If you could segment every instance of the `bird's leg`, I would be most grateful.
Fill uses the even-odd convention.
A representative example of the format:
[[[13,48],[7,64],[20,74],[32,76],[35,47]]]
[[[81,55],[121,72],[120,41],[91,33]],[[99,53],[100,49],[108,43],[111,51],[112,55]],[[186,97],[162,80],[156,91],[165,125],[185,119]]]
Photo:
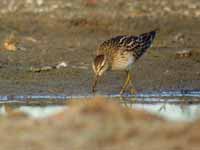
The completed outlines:
[[[124,83],[122,88],[120,92],[120,95],[122,95],[126,89],[129,83],[130,79],[130,75],[129,71],[126,71],[127,75],[126,81]]]
[[[133,78],[130,73],[129,71],[130,80],[129,81],[129,85],[131,86],[130,93],[132,94],[136,94],[137,92],[137,91],[134,86],[133,83]]]

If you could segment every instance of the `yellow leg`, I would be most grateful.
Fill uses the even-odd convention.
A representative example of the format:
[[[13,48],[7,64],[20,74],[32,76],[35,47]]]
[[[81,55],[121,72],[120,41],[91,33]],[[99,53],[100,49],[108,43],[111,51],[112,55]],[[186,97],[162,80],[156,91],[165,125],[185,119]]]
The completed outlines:
[[[137,92],[137,91],[134,86],[133,83],[133,78],[130,74],[130,79],[129,83],[131,87],[130,92],[132,94],[136,94]]]
[[[130,74],[128,70],[127,72],[127,76],[126,81],[125,81],[123,86],[120,92],[120,95],[122,95],[126,89],[129,83],[130,79]]]
[[[127,76],[126,81],[125,81],[123,86],[120,92],[120,95],[122,95],[125,91],[126,90],[128,85],[132,86],[131,87],[130,92],[132,94],[136,94],[137,92],[133,84],[132,80],[133,80],[130,72],[128,70],[127,72]]]

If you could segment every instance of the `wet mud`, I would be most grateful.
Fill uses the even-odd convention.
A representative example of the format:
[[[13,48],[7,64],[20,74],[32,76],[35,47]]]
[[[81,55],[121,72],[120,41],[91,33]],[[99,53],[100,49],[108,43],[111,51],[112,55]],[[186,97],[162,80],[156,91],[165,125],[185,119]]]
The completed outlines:
[[[94,7],[87,4],[78,3],[77,6],[81,5],[80,12],[76,11],[68,10],[73,15],[66,17],[67,10],[56,10],[48,13],[37,13],[33,11],[23,11],[2,13],[0,17],[0,39],[1,43],[0,60],[0,95],[52,94],[81,95],[91,94],[91,86],[93,75],[91,65],[96,49],[100,43],[109,38],[116,35],[127,34],[139,34],[150,30],[159,27],[160,29],[153,45],[148,51],[133,67],[133,72],[134,84],[138,92],[169,90],[198,90],[200,86],[200,46],[199,42],[200,36],[200,20],[198,16],[198,11],[199,3],[195,1],[195,8],[186,8],[182,10],[181,6],[170,3],[164,7],[180,7],[179,14],[175,8],[175,13],[166,12],[163,14],[152,14],[147,8],[146,12],[141,8],[129,10],[131,13],[139,9],[138,13],[129,14],[125,11],[114,15],[110,12],[105,15],[103,5],[110,6],[110,2],[106,2],[102,4],[97,3]],[[97,87],[98,90],[97,94],[115,94],[119,92],[125,77],[125,72],[109,72],[104,75]],[[38,72],[31,72],[29,68],[34,67],[52,66],[64,61],[68,67]],[[192,54],[185,57],[177,57],[177,52],[184,50],[190,51]],[[12,45],[5,47],[5,41],[11,37],[11,43],[17,48],[12,51]],[[120,7],[118,3],[111,8],[115,13]],[[76,14],[82,14],[81,10],[86,11],[81,17]],[[141,0],[141,4],[149,5]],[[184,10],[188,10],[189,13],[184,14]],[[153,9],[157,6],[150,5]],[[95,11],[93,7],[99,8]],[[163,12],[159,8],[158,11]],[[72,6],[76,5],[72,3]]]

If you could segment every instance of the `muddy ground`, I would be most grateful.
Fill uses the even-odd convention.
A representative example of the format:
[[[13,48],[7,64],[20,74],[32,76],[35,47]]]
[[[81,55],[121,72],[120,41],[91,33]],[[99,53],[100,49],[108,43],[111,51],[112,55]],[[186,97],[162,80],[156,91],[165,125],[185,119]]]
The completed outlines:
[[[82,95],[91,93],[91,85],[93,74],[91,67],[91,63],[96,49],[100,43],[109,38],[116,35],[127,34],[139,34],[150,30],[159,27],[160,29],[152,47],[134,66],[133,71],[135,82],[135,86],[138,92],[149,91],[186,89],[199,89],[200,81],[200,45],[199,41],[200,37],[200,14],[199,10],[200,6],[198,0],[191,1],[187,0],[183,2],[179,1],[174,2],[169,0],[164,1],[156,0],[156,2],[148,1],[128,1],[124,2],[120,0],[114,1],[99,1],[91,0],[85,1],[77,0],[72,2],[70,1],[26,1],[21,0],[12,2],[6,1],[1,5],[0,22],[0,41],[1,45],[0,58],[0,95],[13,94],[53,94]],[[111,72],[104,75],[98,87],[99,93],[107,94],[118,93],[125,77],[125,72]],[[55,65],[62,61],[66,62],[68,66],[64,68],[47,71],[37,72],[31,72],[31,67],[39,67]],[[188,50],[193,54],[188,57],[176,58],[176,51]]]

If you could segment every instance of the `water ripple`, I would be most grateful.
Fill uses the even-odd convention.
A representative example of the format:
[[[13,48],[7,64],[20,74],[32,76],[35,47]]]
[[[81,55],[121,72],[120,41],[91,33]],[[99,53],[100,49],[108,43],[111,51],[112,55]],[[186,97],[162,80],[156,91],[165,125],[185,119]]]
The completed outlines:
[[[193,98],[193,101],[198,102],[196,101],[200,102],[200,91],[196,90],[182,90],[180,91],[167,91],[155,92],[139,93],[135,95],[127,94],[123,95],[123,97],[118,94],[106,95],[99,95],[97,96],[102,96],[110,98],[123,98],[129,100],[133,98],[136,98],[136,101],[149,102],[166,102],[166,98],[170,98],[170,102],[178,102],[180,98]],[[80,100],[80,99],[91,98],[98,95],[92,95],[70,95],[72,96],[64,95],[10,95],[0,96],[0,103],[9,103],[16,102],[35,101],[43,101],[52,100],[50,101],[58,100],[63,101],[75,99]]]

